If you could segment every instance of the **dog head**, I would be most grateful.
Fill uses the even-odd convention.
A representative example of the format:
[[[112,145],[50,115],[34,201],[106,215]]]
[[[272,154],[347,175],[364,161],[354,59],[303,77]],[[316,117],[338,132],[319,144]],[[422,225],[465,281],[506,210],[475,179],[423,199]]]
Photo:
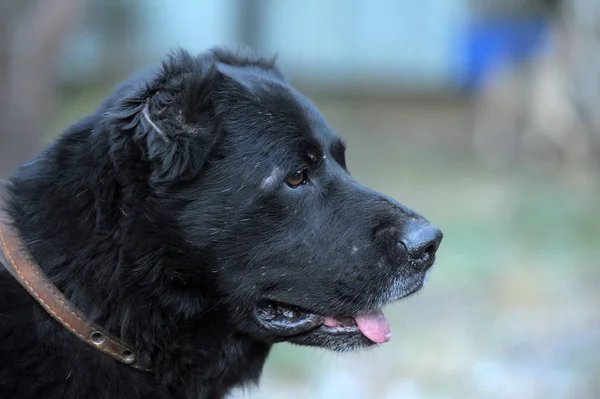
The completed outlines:
[[[346,166],[345,145],[314,105],[287,82],[271,61],[247,55],[236,55],[217,49],[197,57],[181,52],[170,57],[161,68],[120,87],[108,101],[113,129],[131,132],[145,160],[141,167],[148,168],[150,192],[155,201],[157,212],[169,213],[169,229],[180,236],[181,247],[177,251],[187,260],[169,271],[177,283],[173,298],[192,298],[196,295],[217,303],[222,316],[234,330],[270,343],[285,341],[342,350],[389,341],[391,332],[381,308],[386,304],[412,294],[421,288],[442,239],[442,233],[422,216],[393,199],[364,186],[351,177]],[[112,148],[123,148],[122,137],[115,135]]]

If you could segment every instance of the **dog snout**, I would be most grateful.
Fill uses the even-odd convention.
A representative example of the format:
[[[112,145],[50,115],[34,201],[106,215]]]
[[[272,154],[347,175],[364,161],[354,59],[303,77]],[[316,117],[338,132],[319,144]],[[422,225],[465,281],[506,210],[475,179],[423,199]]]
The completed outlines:
[[[414,221],[404,225],[382,226],[374,230],[376,242],[384,243],[391,257],[396,258],[399,254],[403,254],[403,258],[407,260],[410,268],[417,272],[421,272],[425,271],[431,267],[435,259],[435,255],[442,240],[443,234],[438,228],[425,221]]]
[[[405,248],[414,265],[421,270],[429,268],[433,262],[434,256],[443,238],[443,233],[437,227],[425,222],[413,224],[407,228],[400,238],[400,242]]]

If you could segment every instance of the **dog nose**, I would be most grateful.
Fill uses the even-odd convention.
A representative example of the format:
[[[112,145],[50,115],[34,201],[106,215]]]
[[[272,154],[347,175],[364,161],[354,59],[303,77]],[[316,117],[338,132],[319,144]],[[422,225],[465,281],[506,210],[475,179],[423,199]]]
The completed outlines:
[[[429,224],[418,224],[405,233],[401,240],[411,258],[416,261],[421,261],[425,268],[431,266],[431,262],[429,262],[435,254],[442,240],[443,236],[442,232],[437,228]]]

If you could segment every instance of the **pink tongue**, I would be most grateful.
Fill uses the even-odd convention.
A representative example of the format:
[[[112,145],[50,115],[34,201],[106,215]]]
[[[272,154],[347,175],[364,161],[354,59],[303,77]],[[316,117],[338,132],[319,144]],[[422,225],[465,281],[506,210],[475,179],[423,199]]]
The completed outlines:
[[[391,330],[388,321],[383,313],[380,309],[368,313],[355,316],[354,318],[360,330],[367,338],[376,343],[384,343],[390,341],[391,337]]]

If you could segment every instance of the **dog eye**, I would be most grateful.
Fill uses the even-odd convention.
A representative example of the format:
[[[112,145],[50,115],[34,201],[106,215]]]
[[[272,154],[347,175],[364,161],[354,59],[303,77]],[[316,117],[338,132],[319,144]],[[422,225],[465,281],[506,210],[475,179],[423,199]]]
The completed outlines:
[[[286,177],[285,181],[288,186],[292,188],[295,188],[304,184],[306,184],[307,178],[307,174],[305,169],[301,169],[292,173]]]

